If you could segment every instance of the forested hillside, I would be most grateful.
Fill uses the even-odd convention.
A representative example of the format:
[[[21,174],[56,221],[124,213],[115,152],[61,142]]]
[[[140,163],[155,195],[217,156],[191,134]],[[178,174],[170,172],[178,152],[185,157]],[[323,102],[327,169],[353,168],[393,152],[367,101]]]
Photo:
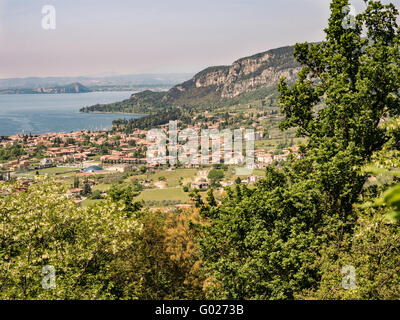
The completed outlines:
[[[105,105],[97,105],[81,109],[82,112],[115,112],[138,113],[153,113],[165,107],[198,107],[213,106],[218,107],[237,103],[262,99],[274,93],[276,85],[281,77],[285,77],[290,80],[294,80],[299,69],[299,64],[293,59],[293,47],[289,46],[272,50],[237,60],[230,66],[224,66],[210,67],[198,73],[190,80],[175,86],[166,92],[153,92],[148,90],[140,93],[133,94],[131,98],[121,102]]]

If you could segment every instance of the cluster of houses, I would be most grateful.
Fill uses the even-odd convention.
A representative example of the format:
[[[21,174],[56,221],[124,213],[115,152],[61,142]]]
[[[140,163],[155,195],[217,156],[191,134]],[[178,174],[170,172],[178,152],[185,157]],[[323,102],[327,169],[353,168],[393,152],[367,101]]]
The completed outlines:
[[[204,191],[209,189],[210,185],[208,181],[195,181],[190,184],[191,189],[195,190],[196,189],[200,191]],[[250,175],[249,176],[241,180],[241,183],[248,184],[252,184],[256,183],[259,179],[263,178],[262,176]],[[234,184],[234,182],[227,182],[223,181],[225,182],[221,182],[221,186],[223,187],[230,186]]]
[[[29,156],[27,155],[23,155],[19,158],[5,163],[0,163],[0,169],[11,171],[23,170],[29,167],[31,161],[38,161],[38,159],[29,159]]]
[[[270,165],[275,162],[279,162],[286,161],[289,155],[293,154],[295,157],[300,158],[299,152],[298,154],[299,149],[297,145],[294,146],[290,148],[281,149],[283,151],[279,154],[275,154],[275,150],[271,150],[268,152],[263,151],[265,150],[258,149],[260,150],[255,150],[255,156],[256,168],[260,169],[264,169],[266,166]]]
[[[177,144],[175,156],[167,155],[167,149],[171,155],[170,145],[163,149],[151,148],[150,157],[147,162],[157,166],[164,164],[175,164],[178,158],[187,168],[197,168],[203,165],[208,165],[218,163],[223,163],[231,165],[245,165],[248,161],[247,156],[253,156],[253,168],[258,169],[263,169],[267,166],[277,162],[286,161],[289,155],[293,153],[295,157],[300,157],[298,153],[298,146],[283,149],[278,152],[271,150],[267,152],[263,149],[258,149],[245,155],[241,148],[237,151],[235,147],[235,143],[230,140],[226,142],[224,137],[222,136],[217,139],[210,138],[208,142],[208,149],[204,150],[203,142],[199,135],[197,144],[184,143],[187,145]],[[256,132],[253,137],[255,141],[259,140],[263,138],[263,132]],[[243,150],[246,146],[246,142],[251,138],[245,133],[242,144]],[[137,159],[136,160],[144,161],[147,159]],[[154,136],[151,140],[157,140]],[[154,142],[149,145],[153,146]],[[217,150],[214,149],[216,144]],[[194,128],[195,131],[199,128]],[[106,156],[109,158],[112,156]]]
[[[4,147],[10,144],[23,143],[26,154],[14,160],[0,164],[0,169],[11,171],[21,171],[34,168],[44,168],[66,164],[81,165],[91,157],[99,154],[100,150],[92,145],[101,146],[104,142],[117,141],[116,147],[108,148],[109,153],[100,157],[100,163],[110,165],[124,164],[131,165],[144,165],[151,169],[167,163],[174,165],[177,161],[165,153],[161,154],[155,149],[152,157],[148,158],[142,152],[157,143],[148,136],[148,131],[137,129],[134,133],[128,134],[121,132],[96,132],[80,131],[68,133],[49,133],[38,135],[14,135],[5,140],[0,141],[0,147]],[[186,167],[195,167],[215,163],[223,163],[235,165],[242,165],[247,162],[242,152],[228,151],[235,147],[233,142],[225,143],[224,136],[219,137],[219,140],[209,140],[209,150],[204,154],[200,135],[201,129],[199,125],[195,125],[192,129],[199,135],[198,146],[192,147],[185,142],[176,144],[177,153],[183,155],[192,160],[182,163]],[[274,162],[285,161],[290,153],[297,153],[297,146],[290,149],[284,149],[280,154],[273,151],[267,152],[260,150],[254,150],[254,168],[262,169]],[[40,145],[46,158],[38,159],[33,156]],[[264,138],[264,133],[257,130],[254,134],[254,140],[260,140]],[[220,146],[217,153],[213,152],[213,146],[216,142]],[[243,147],[250,137],[245,134],[243,138]],[[167,124],[159,127],[167,132],[169,128]],[[183,154],[181,148],[185,148]],[[228,158],[229,162],[223,161]],[[88,141],[93,143],[88,145]]]
[[[0,141],[0,148],[4,148],[9,145],[20,144],[24,146],[24,150],[26,154],[21,156],[17,159],[0,164],[0,169],[11,171],[22,171],[34,167],[46,168],[58,165],[69,163],[78,164],[87,161],[89,157],[99,153],[98,148],[86,144],[88,140],[94,144],[101,145],[110,140],[114,141],[118,140],[118,146],[122,151],[111,150],[112,154],[102,157],[101,161],[105,163],[139,163],[138,159],[133,157],[133,151],[137,148],[130,145],[140,146],[149,144],[146,140],[138,137],[145,135],[146,131],[139,130],[130,136],[122,133],[112,133],[80,131],[68,133],[48,133],[37,135],[24,135],[22,134],[10,136]],[[33,156],[38,147],[42,148],[45,158],[39,159]],[[143,164],[146,161],[142,159]]]

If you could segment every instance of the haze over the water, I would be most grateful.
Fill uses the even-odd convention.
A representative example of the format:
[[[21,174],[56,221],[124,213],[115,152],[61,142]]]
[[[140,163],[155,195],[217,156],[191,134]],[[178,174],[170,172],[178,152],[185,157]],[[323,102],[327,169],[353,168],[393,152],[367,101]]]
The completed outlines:
[[[211,65],[229,64],[238,58],[281,46],[293,44],[302,41],[321,41],[324,35],[321,30],[325,27],[329,14],[329,0],[323,0],[195,0],[154,0],[150,1],[136,0],[17,0],[0,0],[0,78],[39,76],[63,76],[96,75],[107,73],[125,74],[140,73],[195,72]],[[52,4],[56,10],[56,30],[44,30],[41,25],[43,5]],[[357,9],[363,8],[362,0],[351,1]],[[399,0],[391,1],[399,5]]]
[[[83,107],[99,103],[109,103],[129,98],[131,92],[95,92],[76,94],[42,94],[0,95],[0,136],[5,136],[25,133],[40,134],[50,132],[68,132],[82,130],[90,130],[94,131],[106,129],[110,129],[112,125],[112,121],[121,118],[135,118],[139,116],[128,114],[95,114],[79,113],[79,109]]]

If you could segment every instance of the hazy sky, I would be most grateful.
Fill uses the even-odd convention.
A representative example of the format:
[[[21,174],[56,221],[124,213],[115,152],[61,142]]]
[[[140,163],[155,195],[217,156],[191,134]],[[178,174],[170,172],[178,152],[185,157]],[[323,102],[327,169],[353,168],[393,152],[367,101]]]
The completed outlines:
[[[195,72],[212,65],[230,64],[236,59],[281,46],[293,44],[300,41],[318,41],[323,39],[322,29],[326,27],[329,14],[329,0],[147,0],[0,0],[0,78],[36,76],[62,76],[95,75],[110,73],[126,74],[138,73]],[[41,9],[45,5],[53,5],[56,9],[56,30],[44,30],[41,25],[42,17]],[[356,9],[362,10],[361,0],[353,0]],[[392,1],[398,5],[400,1]]]

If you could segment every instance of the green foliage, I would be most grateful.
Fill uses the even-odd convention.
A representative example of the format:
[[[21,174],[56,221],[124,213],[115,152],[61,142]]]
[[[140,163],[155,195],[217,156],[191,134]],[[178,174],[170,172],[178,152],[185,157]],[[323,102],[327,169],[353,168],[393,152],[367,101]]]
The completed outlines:
[[[384,183],[379,183],[380,190],[382,194],[379,198],[375,200],[373,204],[366,202],[363,207],[380,206],[386,206],[389,210],[387,216],[392,220],[400,222],[400,205],[399,201],[400,189],[400,185],[396,184],[400,175],[400,171],[398,169],[400,162],[400,118],[396,118],[387,122],[382,125],[387,131],[389,138],[381,150],[373,154],[371,163],[364,167],[363,171],[374,175],[377,177],[386,177]]]
[[[183,118],[183,113],[181,109],[175,108],[166,108],[160,112],[135,119],[125,120],[120,119],[113,121],[113,125],[118,128],[119,127],[123,127],[125,132],[128,133],[134,132],[132,131],[136,129],[148,130],[152,129],[160,125],[168,124],[170,120],[173,121]]]
[[[143,165],[144,166],[142,166],[139,168],[140,172],[144,174],[145,173],[147,172],[147,167]]]
[[[160,212],[146,212],[140,219],[144,231],[134,238],[131,246],[120,252],[116,259],[112,260],[110,271],[110,278],[115,284],[113,292],[118,298],[129,299],[199,299],[204,298],[202,291],[202,284],[205,276],[198,272],[200,262],[194,242],[196,232],[190,227],[192,223],[199,224],[203,223],[197,213],[182,212],[178,214],[160,214]]]
[[[79,188],[80,183],[79,178],[80,177],[74,177],[73,189],[74,188]]]
[[[397,185],[387,190],[383,196],[383,201],[385,205],[389,208],[390,208],[389,216],[393,219],[400,222],[400,185]]]
[[[313,190],[312,185],[304,182],[298,185],[294,184],[285,184],[283,179],[275,179],[282,174],[274,171],[253,190],[242,188],[238,185],[235,193],[230,195],[222,201],[222,205],[213,214],[210,226],[204,230],[204,234],[201,240],[201,250],[207,273],[212,279],[208,288],[209,297],[220,299],[284,299],[293,298],[293,293],[303,288],[315,285],[318,279],[315,275],[316,271],[311,265],[315,255],[308,249],[316,249],[324,237],[324,233],[317,228],[322,225],[321,216],[324,209],[317,190]]]
[[[369,1],[365,12],[357,16],[355,28],[343,29],[342,22],[344,17],[343,8],[349,2],[345,0],[335,0],[331,5],[332,12],[328,27],[325,31],[327,36],[326,41],[316,44],[303,43],[296,45],[294,53],[297,60],[305,66],[299,74],[299,79],[291,88],[283,80],[279,87],[281,94],[280,100],[285,119],[281,126],[283,130],[292,127],[298,127],[298,135],[309,137],[307,157],[313,160],[313,172],[318,173],[324,189],[332,196],[333,203],[344,217],[351,212],[352,203],[356,202],[367,176],[358,174],[354,168],[362,166],[371,159],[374,152],[380,150],[389,138],[387,130],[379,124],[382,118],[389,116],[396,116],[400,113],[398,92],[400,85],[400,65],[399,36],[397,32],[396,18],[397,12],[393,5],[383,5],[379,2]],[[363,27],[366,28],[367,38],[363,37]],[[321,176],[319,169],[326,173]],[[322,108],[315,108],[322,103]],[[387,23],[381,24],[384,19]]]
[[[392,223],[388,223],[381,211],[367,210],[370,212],[359,212],[359,217],[353,235],[348,235],[341,240],[333,241],[319,248],[321,257],[315,261],[317,266],[321,271],[321,280],[317,288],[305,290],[297,295],[297,299],[361,300],[398,300],[400,296],[400,244],[399,240],[400,234],[398,226]],[[355,270],[355,288],[351,290],[344,290],[341,285],[344,275],[341,271],[344,266],[353,266]]]
[[[99,190],[94,190],[96,191],[93,191],[90,197],[90,199],[94,200],[98,200],[103,199],[102,194],[103,193]]]
[[[25,154],[25,152],[23,146],[19,144],[10,144],[4,148],[0,148],[0,161],[10,161],[19,158],[20,156]]]
[[[127,185],[114,185],[109,191],[108,189],[108,194],[112,201],[119,203],[123,203],[128,214],[129,215],[137,211],[141,208],[142,204],[133,200],[141,193],[142,187],[136,180],[136,183]]]
[[[0,197],[0,224],[2,232],[0,236],[0,299],[108,299],[114,297],[109,293],[113,285],[109,280],[108,270],[110,261],[120,250],[124,250],[131,244],[131,240],[126,236],[140,231],[138,223],[133,218],[127,219],[122,205],[106,201],[100,205],[87,208],[78,208],[73,201],[65,197],[66,190],[61,186],[51,181],[40,181],[29,187],[28,192],[21,192],[5,197]],[[46,290],[42,288],[42,268],[47,265],[55,266],[56,275],[56,288]],[[0,195],[5,190],[13,191],[17,185],[1,183],[0,188]]]
[[[212,169],[208,174],[208,179],[212,180],[211,181],[211,184],[214,185],[219,181],[223,179],[225,175],[224,174],[223,170],[217,169]]]
[[[204,269],[210,279],[207,290],[209,297],[227,299],[294,299],[299,292],[319,287],[325,270],[320,263],[324,256],[318,249],[326,246],[335,248],[334,243],[352,239],[357,223],[357,213],[353,207],[370,192],[363,187],[369,176],[360,170],[391,139],[388,129],[379,125],[383,117],[400,115],[400,105],[397,93],[400,87],[400,63],[399,38],[396,22],[397,12],[393,5],[384,6],[379,2],[367,1],[368,7],[364,13],[357,16],[355,28],[344,29],[342,23],[344,16],[343,7],[348,4],[348,0],[333,0],[331,4],[331,15],[326,33],[326,41],[314,44],[296,44],[294,54],[298,62],[304,65],[295,84],[291,86],[283,80],[279,86],[281,107],[285,118],[281,125],[282,129],[297,128],[297,134],[308,138],[300,159],[292,159],[281,172],[267,167],[266,178],[257,183],[254,189],[242,188],[237,184],[235,192],[227,189],[227,196],[220,207],[213,210],[209,227],[205,227],[200,243]],[[364,26],[368,39],[362,34]]]
[[[84,184],[83,183],[83,188],[82,195],[87,196],[91,195],[92,194],[92,190],[90,185],[86,180]]]
[[[207,197],[206,199],[208,206],[214,207],[218,205],[217,204],[214,194],[214,190],[213,189],[209,189],[207,193]]]
[[[80,111],[83,112],[113,112],[128,113],[143,114],[156,112],[165,105],[162,102],[162,98],[165,96],[166,92],[154,92],[147,90],[133,95],[131,99],[123,100],[125,101],[109,104],[99,104],[89,107],[82,108]]]
[[[202,298],[203,275],[198,272],[200,263],[197,250],[194,245],[195,231],[190,228],[191,223],[203,224],[197,213],[163,214],[147,211],[132,213],[123,201],[112,201],[111,197],[90,207],[80,208],[71,200],[65,197],[66,189],[50,180],[39,180],[26,191],[0,197],[0,225],[2,232],[0,236],[0,299],[185,299]],[[55,289],[42,289],[42,268],[49,265],[55,268]],[[0,183],[0,195],[6,190],[12,192],[19,185]]]
[[[198,189],[196,189],[189,193],[189,196],[194,203],[196,208],[200,208],[204,203]]]

